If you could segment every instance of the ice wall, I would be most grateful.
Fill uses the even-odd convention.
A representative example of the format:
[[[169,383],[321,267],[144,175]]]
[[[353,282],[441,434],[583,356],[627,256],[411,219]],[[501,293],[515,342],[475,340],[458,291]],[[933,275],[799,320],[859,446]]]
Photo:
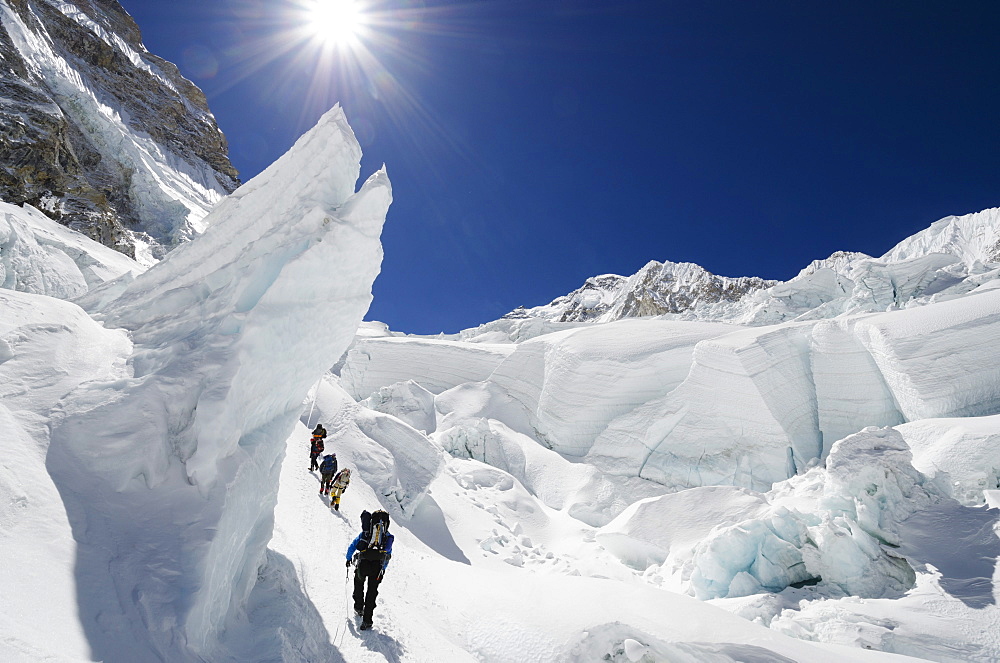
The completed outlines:
[[[1000,339],[1000,290],[988,290],[957,299],[905,310],[737,331],[697,344],[689,374],[675,390],[619,416],[598,436],[587,456],[590,461],[620,473],[635,473],[676,488],[726,483],[761,490],[806,468],[813,460],[823,458],[835,441],[867,426],[888,426],[930,417],[983,416],[1000,412],[1000,365],[992,349]]]
[[[346,358],[341,371],[342,385],[356,399],[367,398],[382,387],[412,379],[433,393],[439,393],[463,383],[485,380],[514,349],[512,345],[464,343],[407,337],[403,338],[358,338]]]
[[[870,427],[835,444],[825,464],[779,484],[766,494],[725,487],[696,488],[636,503],[597,533],[598,541],[627,564],[642,569],[658,564],[680,581],[690,594],[703,599],[746,596],[764,591],[776,592],[795,584],[820,584],[825,595],[872,597],[898,596],[911,587],[916,575],[900,551],[900,525],[914,513],[944,499],[932,482],[912,466],[910,452],[899,431]]]
[[[558,332],[524,342],[490,377],[490,381],[504,389],[529,411],[534,427],[550,448],[570,456],[585,456],[598,435],[613,419],[654,398],[668,393],[684,380],[691,364],[691,357],[697,342],[731,332],[732,326],[709,323],[685,323],[657,320],[621,320],[613,323]]]
[[[633,319],[548,333],[513,345],[487,345],[456,341],[403,338],[360,339],[345,362],[343,374],[355,393],[381,387],[376,409],[407,417],[421,430],[445,430],[462,400],[454,398],[454,389],[464,389],[471,402],[493,402],[488,416],[566,456],[581,458],[614,475],[648,478],[673,489],[710,485],[735,485],[762,491],[825,458],[835,442],[868,426],[891,426],[928,417],[983,416],[1000,413],[1000,366],[992,349],[1000,342],[1000,290],[984,288],[961,297],[901,310],[758,327],[658,319]],[[409,378],[434,394],[437,414],[433,424],[426,393],[419,399],[390,383]]]
[[[226,660],[225,652],[216,651],[218,632],[240,615],[270,538],[279,466],[287,436],[298,417],[307,391],[347,348],[371,300],[371,286],[381,262],[380,232],[392,194],[385,170],[373,174],[355,194],[361,150],[340,108],[335,107],[283,157],[212,210],[204,235],[176,250],[133,283],[100,314],[107,326],[128,329],[135,344],[130,379],[81,387],[64,402],[64,415],[54,426],[48,465],[67,506],[79,548],[77,570],[82,617],[97,658],[112,660]]]
[[[995,349],[1000,341],[1000,290],[995,289],[923,307],[872,316],[858,322],[856,333],[873,357],[906,421],[935,417],[982,416],[1000,412],[1000,366]]]

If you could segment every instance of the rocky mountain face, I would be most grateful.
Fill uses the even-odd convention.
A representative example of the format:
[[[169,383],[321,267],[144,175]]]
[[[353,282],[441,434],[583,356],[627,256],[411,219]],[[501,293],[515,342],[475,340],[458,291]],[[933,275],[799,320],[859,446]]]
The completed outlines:
[[[624,318],[662,316],[678,319],[760,326],[914,307],[1000,288],[1000,207],[971,214],[946,217],[906,239],[878,258],[856,252],[837,251],[826,259],[813,261],[795,277],[782,283],[753,277],[731,278],[717,276],[692,263],[651,262],[629,278],[610,274],[589,278],[582,287],[543,306],[516,309],[500,319],[460,333],[461,339],[483,342],[519,342],[576,324],[609,322]]]
[[[173,246],[201,232],[201,220],[217,201],[238,186],[237,172],[228,160],[226,141],[209,110],[203,93],[171,64],[145,51],[138,26],[116,0],[0,0],[0,181],[0,200],[17,205],[28,203],[54,219],[132,257],[149,264]]]
[[[590,278],[577,290],[546,305],[530,309],[520,308],[506,315],[504,319],[516,319],[540,317],[553,322],[607,322],[624,318],[643,317],[683,313],[700,306],[723,302],[735,302],[752,292],[773,286],[776,282],[754,277],[733,278],[715,275],[695,264],[651,261],[635,274],[629,277],[610,274]]]

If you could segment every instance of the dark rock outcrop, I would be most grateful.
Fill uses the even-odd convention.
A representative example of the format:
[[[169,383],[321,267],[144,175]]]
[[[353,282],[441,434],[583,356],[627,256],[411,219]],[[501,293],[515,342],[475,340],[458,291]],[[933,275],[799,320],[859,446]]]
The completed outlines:
[[[197,233],[197,223],[217,199],[236,188],[238,175],[228,159],[226,141],[209,110],[203,93],[171,64],[145,51],[138,26],[115,0],[71,0],[66,4],[41,0],[0,0],[0,56],[4,65],[0,72],[0,199],[15,204],[29,203],[59,221],[135,258],[137,244],[150,244],[152,257]]]

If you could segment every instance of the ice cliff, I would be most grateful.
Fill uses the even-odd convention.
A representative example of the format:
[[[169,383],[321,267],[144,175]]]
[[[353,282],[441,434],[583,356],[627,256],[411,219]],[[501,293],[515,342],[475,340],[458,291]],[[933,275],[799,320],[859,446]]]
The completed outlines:
[[[381,265],[380,231],[392,196],[385,170],[373,174],[355,194],[361,152],[341,110],[337,106],[276,163],[220,203],[207,218],[207,231],[134,280],[119,297],[94,312],[107,327],[127,330],[134,344],[125,377],[82,385],[64,400],[53,427],[47,465],[65,503],[78,547],[76,567],[81,616],[96,658],[121,660],[226,660],[216,638],[226,625],[240,619],[270,539],[283,444],[299,415],[306,392],[347,348],[371,300],[371,285]]]

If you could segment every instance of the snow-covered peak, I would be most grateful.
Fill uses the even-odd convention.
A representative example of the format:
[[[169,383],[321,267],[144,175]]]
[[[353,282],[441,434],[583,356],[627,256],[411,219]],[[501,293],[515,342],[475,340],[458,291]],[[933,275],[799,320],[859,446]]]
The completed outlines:
[[[1000,262],[1000,208],[991,208],[979,212],[960,216],[950,216],[935,222],[928,228],[902,241],[881,257],[886,262],[900,262],[934,253],[942,253],[954,255],[967,267],[971,268],[978,262],[983,264]]]
[[[903,241],[879,259],[860,252],[838,251],[825,259],[813,261],[787,282],[776,282],[754,277],[729,278],[713,275],[696,264],[651,261],[633,276],[604,275],[588,279],[582,287],[543,306],[517,309],[500,319],[460,333],[461,340],[518,342],[560,329],[564,323],[605,323],[625,318],[663,316],[679,319],[755,325],[766,325],[795,320],[812,320],[921,305],[965,295],[1000,283],[1000,207],[958,217],[947,217]]]
[[[658,262],[653,260],[630,277],[608,274],[589,278],[580,288],[565,296],[557,298],[547,305],[527,309],[522,307],[506,315],[503,319],[541,318],[554,322],[608,322],[619,319],[681,313],[704,304],[736,301],[749,292],[770,286],[775,282],[752,277],[733,278],[714,275],[698,265],[691,263]]]

